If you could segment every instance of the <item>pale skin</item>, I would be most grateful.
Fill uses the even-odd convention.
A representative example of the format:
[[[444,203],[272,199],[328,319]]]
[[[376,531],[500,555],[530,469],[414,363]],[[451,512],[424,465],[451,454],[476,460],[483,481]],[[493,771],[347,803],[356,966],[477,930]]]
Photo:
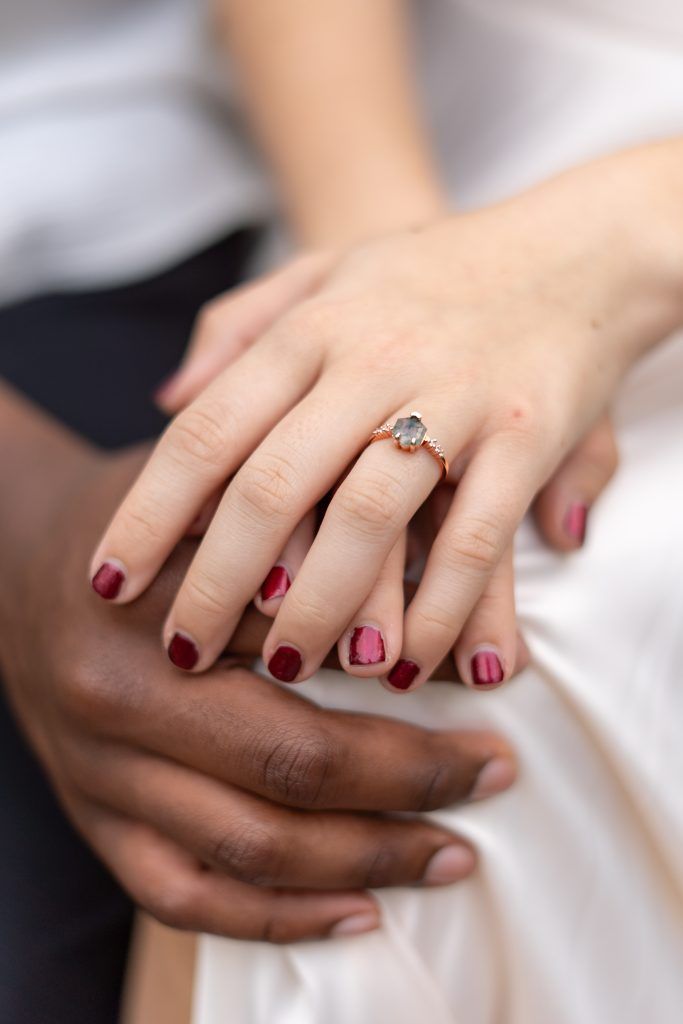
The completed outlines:
[[[641,354],[681,324],[681,142],[674,139],[583,166],[493,209],[441,219],[418,232],[407,230],[360,246],[335,267],[315,296],[284,317],[226,370],[174,421],[95,552],[93,570],[110,558],[126,569],[119,599],[127,602],[145,589],[183,528],[220,483],[232,477],[165,625],[165,643],[179,634],[195,644],[197,672],[210,666],[301,518],[358,458],[332,499],[319,532],[279,610],[262,652],[275,675],[293,681],[309,677],[350,622],[369,620],[366,602],[405,526],[437,483],[438,469],[430,457],[410,458],[387,442],[363,449],[373,426],[419,408],[456,468],[459,488],[430,553],[423,579],[402,623],[402,640],[391,647],[382,668],[389,683],[398,660],[415,666],[410,688],[421,685],[456,641],[493,573],[505,558],[517,526],[539,490],[606,407],[624,373]],[[503,665],[513,662],[512,650],[494,650]],[[228,594],[222,578],[241,581]],[[374,620],[387,636],[389,624]]]

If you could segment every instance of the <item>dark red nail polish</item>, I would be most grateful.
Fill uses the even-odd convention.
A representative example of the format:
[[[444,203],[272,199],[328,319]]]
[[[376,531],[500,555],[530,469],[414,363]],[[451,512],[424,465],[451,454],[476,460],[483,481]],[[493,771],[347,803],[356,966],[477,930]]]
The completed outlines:
[[[349,662],[353,665],[372,665],[385,661],[385,646],[381,632],[376,628],[369,626],[361,626],[355,628],[350,639],[349,654]]]
[[[496,653],[492,651],[479,651],[472,657],[471,664],[472,677],[475,685],[494,685],[502,682],[504,677],[504,671],[500,660]]]
[[[96,593],[103,598],[109,600],[116,598],[118,595],[125,578],[124,572],[115,565],[109,562],[104,562],[92,579],[91,584]]]
[[[260,595],[263,601],[284,596],[291,585],[291,581],[287,571],[283,566],[277,565],[271,569],[262,585]]]
[[[404,690],[408,689],[418,674],[420,670],[417,664],[409,660],[401,659],[396,664],[388,675],[388,680],[391,685],[397,689]]]
[[[174,665],[184,670],[191,670],[196,664],[199,658],[199,652],[195,643],[188,637],[180,633],[176,632],[173,636],[168,646],[167,652],[169,658]]]
[[[567,511],[564,522],[564,527],[567,534],[580,545],[584,543],[586,532],[586,528],[588,511],[588,507],[584,504],[576,502],[570,505]]]
[[[290,682],[295,679],[301,668],[302,660],[300,653],[293,647],[286,645],[281,645],[276,650],[272,656],[268,664],[268,670],[276,679],[286,682]]]

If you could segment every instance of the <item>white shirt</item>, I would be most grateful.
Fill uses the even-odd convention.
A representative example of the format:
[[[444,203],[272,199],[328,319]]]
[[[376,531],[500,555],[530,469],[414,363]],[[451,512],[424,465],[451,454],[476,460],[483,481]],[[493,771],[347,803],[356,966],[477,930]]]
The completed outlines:
[[[190,0],[22,0],[0,7],[0,302],[54,288],[76,288],[124,282],[165,267],[237,226],[263,218],[270,210],[271,196],[233,110],[230,89],[211,46],[204,5]]]

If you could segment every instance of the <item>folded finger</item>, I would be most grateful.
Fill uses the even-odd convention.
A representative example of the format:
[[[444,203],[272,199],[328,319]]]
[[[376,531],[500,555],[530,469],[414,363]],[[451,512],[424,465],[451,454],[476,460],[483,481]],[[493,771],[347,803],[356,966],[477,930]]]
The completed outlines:
[[[268,573],[255,598],[256,607],[264,614],[271,618],[275,616],[283,598],[300,568],[313,541],[316,519],[315,512],[311,511],[303,517],[288,540],[274,565]]]
[[[609,416],[604,416],[580,441],[539,494],[534,504],[534,514],[539,527],[548,542],[559,551],[571,551],[581,546],[585,540],[588,516],[591,508],[611,479],[618,465],[618,451],[614,431]]]
[[[463,682],[477,689],[492,689],[503,684],[515,671],[518,642],[515,611],[514,589],[513,552],[511,545],[492,572],[481,595],[466,622],[456,642],[454,652],[459,675]]]

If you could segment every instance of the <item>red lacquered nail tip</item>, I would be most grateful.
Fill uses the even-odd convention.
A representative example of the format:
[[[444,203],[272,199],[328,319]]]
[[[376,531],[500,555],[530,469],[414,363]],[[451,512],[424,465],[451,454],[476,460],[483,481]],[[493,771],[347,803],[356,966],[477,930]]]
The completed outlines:
[[[109,562],[104,562],[92,579],[91,584],[96,593],[103,598],[109,600],[116,598],[118,595],[125,578],[124,572],[115,565]]]
[[[274,566],[270,571],[262,585],[260,595],[263,601],[284,596],[291,585],[291,581],[287,570],[282,566]]]
[[[175,666],[187,671],[193,669],[199,658],[199,652],[195,643],[188,637],[180,633],[176,632],[173,636],[167,648],[168,657]]]
[[[476,686],[500,684],[504,677],[504,671],[500,660],[496,653],[492,651],[479,651],[473,657],[471,661],[471,668],[473,681]]]
[[[286,645],[281,645],[276,650],[268,663],[268,670],[278,681],[290,682],[295,679],[300,670],[302,663],[302,659],[300,653],[293,647]]]
[[[576,502],[570,505],[567,511],[564,522],[564,527],[566,532],[574,541],[580,545],[584,543],[586,534],[588,507],[584,504]]]
[[[371,665],[383,662],[385,658],[385,647],[382,634],[378,629],[370,626],[355,627],[350,639],[349,652],[349,662],[353,665]]]
[[[387,677],[390,684],[397,689],[404,690],[408,689],[418,674],[420,670],[418,665],[410,660],[400,659],[393,668]]]

